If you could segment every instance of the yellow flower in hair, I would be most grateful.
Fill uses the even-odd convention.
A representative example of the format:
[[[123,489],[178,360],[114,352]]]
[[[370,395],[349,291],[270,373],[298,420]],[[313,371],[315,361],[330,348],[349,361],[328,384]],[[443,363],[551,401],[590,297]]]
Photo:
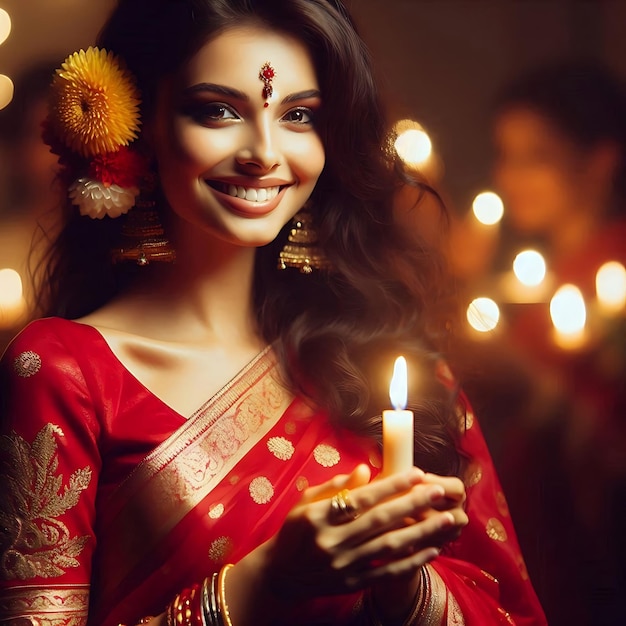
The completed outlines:
[[[50,121],[54,133],[65,146],[85,157],[116,151],[123,145],[127,145],[136,138],[139,130],[139,113],[140,95],[132,76],[112,53],[102,49],[91,47],[71,54],[56,72],[53,79]]]

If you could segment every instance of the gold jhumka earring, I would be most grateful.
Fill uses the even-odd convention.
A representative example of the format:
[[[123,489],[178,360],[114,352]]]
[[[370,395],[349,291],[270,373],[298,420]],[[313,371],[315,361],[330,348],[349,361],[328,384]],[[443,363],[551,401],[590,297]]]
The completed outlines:
[[[174,262],[176,258],[176,251],[165,233],[155,201],[150,190],[155,187],[151,183],[148,190],[143,190],[136,202],[134,207],[126,216],[121,232],[121,246],[112,250],[112,257],[114,262],[134,262],[140,266],[146,266],[153,262]]]
[[[318,244],[318,236],[313,224],[313,216],[305,206],[293,219],[287,242],[279,254],[278,269],[284,270],[288,267],[299,269],[300,273],[309,274],[314,270],[331,270],[331,264]]]

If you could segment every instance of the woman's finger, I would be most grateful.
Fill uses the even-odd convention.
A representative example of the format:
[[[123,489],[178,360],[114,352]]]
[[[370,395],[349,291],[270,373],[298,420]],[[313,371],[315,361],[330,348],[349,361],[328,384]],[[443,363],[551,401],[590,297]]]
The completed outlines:
[[[466,497],[466,491],[464,483],[458,477],[441,476],[427,472],[424,477],[424,482],[430,484],[437,484],[442,486],[445,492],[445,498],[457,502],[464,502]]]
[[[413,486],[410,490],[392,499],[388,499],[368,509],[363,506],[362,492],[350,491],[350,502],[359,515],[354,521],[342,528],[344,532],[343,537],[340,541],[342,548],[350,548],[365,542],[378,535],[413,524],[414,520],[426,517],[426,513],[431,510],[434,502],[438,502],[442,498],[443,490],[440,485],[427,485],[419,484]]]
[[[369,467],[365,464],[360,464],[349,474],[341,474],[322,484],[308,488],[304,491],[301,503],[305,504],[330,498],[343,489],[352,489],[366,484],[370,481],[371,473]]]
[[[345,585],[348,589],[353,590],[362,589],[376,583],[409,576],[418,571],[419,569],[439,556],[440,550],[434,547],[428,547],[406,557],[395,561],[391,561],[382,565],[363,570],[359,572],[346,577]]]
[[[440,547],[444,541],[444,535],[455,527],[456,521],[454,516],[449,512],[443,512],[424,521],[379,535],[367,542],[341,552],[333,560],[333,567],[359,570],[371,567],[373,563],[380,564],[403,559],[429,547]]]

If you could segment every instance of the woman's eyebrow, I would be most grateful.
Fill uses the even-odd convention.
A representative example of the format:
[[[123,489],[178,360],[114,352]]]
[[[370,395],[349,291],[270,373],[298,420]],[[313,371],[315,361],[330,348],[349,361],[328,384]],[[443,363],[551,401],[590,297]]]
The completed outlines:
[[[281,104],[285,104],[296,101],[305,99],[316,98],[321,98],[321,92],[315,88],[310,90],[302,91],[287,95],[281,102]]]
[[[244,101],[248,101],[249,97],[243,92],[233,88],[222,85],[211,83],[202,82],[186,88],[182,91],[184,95],[191,95],[198,93],[208,92],[222,95]]]

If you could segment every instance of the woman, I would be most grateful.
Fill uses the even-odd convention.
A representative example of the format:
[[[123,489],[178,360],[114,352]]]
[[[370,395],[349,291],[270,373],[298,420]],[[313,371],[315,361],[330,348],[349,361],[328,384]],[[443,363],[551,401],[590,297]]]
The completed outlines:
[[[471,416],[455,406],[452,382],[427,339],[425,302],[433,260],[414,252],[391,221],[392,194],[398,184],[384,152],[384,126],[366,53],[340,3],[323,0],[187,0],[122,0],[101,34],[97,49],[71,57],[56,76],[48,137],[65,166],[71,198],[93,221],[72,209],[52,255],[47,314],[55,316],[31,324],[14,342],[3,359],[3,421],[8,501],[3,510],[3,608],[6,619],[85,623],[104,624],[172,624],[543,623],[482,437]],[[420,386],[412,384],[417,425],[415,461],[420,469],[373,480],[379,469],[380,408],[387,404],[382,388],[393,355],[405,353],[413,371],[420,367]],[[141,93],[141,138],[125,147],[139,131],[134,113]],[[135,260],[135,265],[110,264],[110,248],[116,261]],[[113,52],[125,66],[111,65]]]

